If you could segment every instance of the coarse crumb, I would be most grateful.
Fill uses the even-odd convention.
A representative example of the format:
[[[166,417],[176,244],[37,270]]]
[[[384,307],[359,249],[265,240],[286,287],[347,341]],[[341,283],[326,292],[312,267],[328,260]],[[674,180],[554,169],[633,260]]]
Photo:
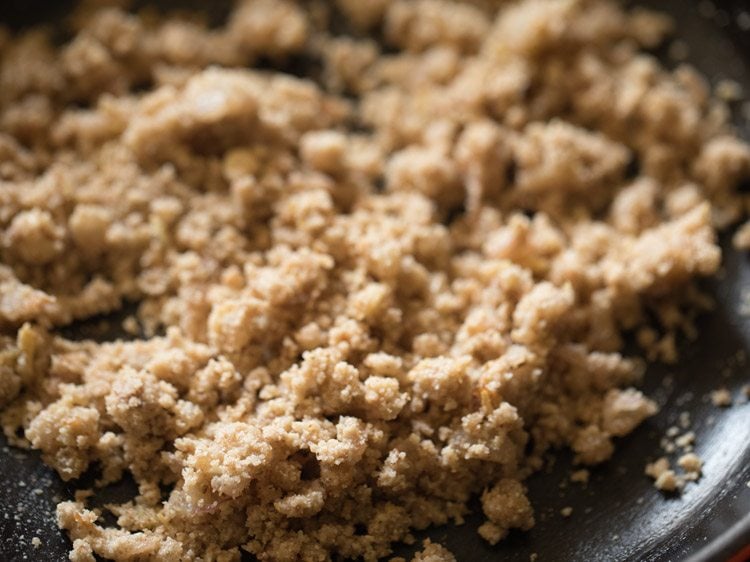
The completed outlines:
[[[732,241],[735,248],[746,251],[750,249],[750,221],[747,221],[740,226],[733,235]],[[748,306],[743,294],[742,304],[743,310],[747,310]]]
[[[731,406],[732,402],[732,398],[731,394],[727,388],[721,388],[716,390],[712,391],[710,396],[713,404],[718,407],[727,407]]]
[[[674,27],[665,16],[603,0],[512,0],[501,2],[418,0],[307,2],[288,0],[238,0],[223,25],[209,26],[200,15],[126,11],[116,3],[83,2],[65,27],[0,33],[0,424],[12,445],[35,448],[66,482],[95,468],[98,488],[132,475],[139,489],[132,501],[95,508],[96,489],[81,491],[57,506],[57,521],[72,540],[71,560],[239,560],[244,551],[262,561],[378,560],[390,554],[396,542],[414,542],[413,530],[462,521],[478,496],[486,519],[478,533],[493,544],[536,521],[524,482],[552,451],[568,448],[584,467],[609,460],[616,443],[658,409],[638,388],[647,360],[676,361],[678,334],[695,334],[694,317],[708,306],[697,279],[717,274],[722,259],[716,232],[743,219],[744,199],[737,187],[750,176],[750,148],[729,128],[726,110],[702,77],[686,65],[666,70],[650,54]],[[62,327],[136,309],[122,324],[129,341],[66,340]],[[663,458],[647,470],[661,490],[678,490],[684,483]],[[427,542],[419,560],[453,560],[442,546]],[[635,334],[643,353],[625,356],[625,334]],[[589,473],[582,467],[571,480],[585,482]]]
[[[40,547],[42,544],[42,542],[40,538],[35,536],[33,538],[32,536],[31,543],[32,545],[35,549]]]
[[[135,316],[129,314],[122,322],[122,327],[125,332],[133,336],[138,335],[140,330],[138,322]]]
[[[715,87],[715,93],[718,98],[728,102],[740,100],[743,96],[743,91],[741,85],[737,82],[733,80],[723,79],[718,82]]]
[[[455,556],[448,550],[440,544],[434,543],[428,539],[424,541],[423,549],[412,558],[412,562],[456,562]]]
[[[660,491],[669,493],[677,491],[681,489],[683,485],[682,479],[676,475],[675,471],[669,469],[662,472],[655,480],[654,485]]]
[[[588,483],[590,476],[589,470],[585,469],[578,469],[580,470],[573,471],[570,476],[570,480],[577,483],[586,484]]]
[[[695,432],[689,431],[677,437],[674,442],[677,447],[685,448],[693,445],[695,441]]]
[[[678,466],[684,470],[685,474],[684,478],[687,480],[697,480],[700,476],[702,472],[703,461],[700,457],[693,453],[688,453],[681,456],[677,461]]]
[[[561,508],[560,513],[561,515],[566,518],[571,516],[573,512],[573,508],[569,506],[568,506]]]
[[[661,457],[655,461],[646,465],[645,470],[645,474],[649,476],[654,479],[657,479],[663,473],[668,470],[670,466],[669,459],[665,457]]]

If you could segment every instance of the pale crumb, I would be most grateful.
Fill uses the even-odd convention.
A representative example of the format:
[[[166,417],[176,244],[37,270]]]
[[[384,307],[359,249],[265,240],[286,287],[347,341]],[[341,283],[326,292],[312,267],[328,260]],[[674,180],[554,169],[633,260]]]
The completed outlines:
[[[682,474],[681,477],[686,483],[689,482],[695,482],[699,480],[701,476],[701,472],[691,471],[687,471]]]
[[[441,545],[437,543],[433,543],[430,539],[426,539],[423,543],[423,548],[420,552],[416,553],[411,562],[456,562],[456,558],[451,552]]]
[[[132,315],[128,315],[122,322],[122,327],[125,332],[133,336],[138,335],[140,331],[140,327],[137,319]]]
[[[721,388],[711,392],[711,400],[714,406],[721,407],[728,407],[732,405],[732,397],[730,392],[725,388]]]
[[[666,457],[661,457],[655,461],[646,465],[645,470],[645,474],[649,476],[654,479],[658,479],[662,474],[668,470],[670,466],[669,459]]]
[[[590,472],[586,469],[578,469],[580,470],[573,471],[570,475],[570,480],[573,482],[584,484],[588,483],[590,476]]]
[[[670,454],[676,451],[676,447],[675,443],[671,440],[664,438],[663,438],[660,443],[660,444],[662,448],[666,453],[670,453]]]
[[[695,443],[695,432],[690,431],[681,435],[675,439],[675,445],[682,448],[687,447]]]
[[[750,221],[747,221],[740,226],[735,232],[732,239],[733,246],[737,249],[743,251],[750,250]],[[750,292],[747,287],[742,287],[740,298],[740,312],[742,315],[746,315],[750,314]],[[750,113],[748,113],[748,117],[750,117]]]
[[[566,518],[571,516],[573,512],[573,508],[569,506],[566,506],[560,510],[560,514],[564,517]]]
[[[691,473],[689,472],[700,474],[702,469],[702,459],[694,453],[688,453],[681,456],[677,461],[678,466],[687,472]]]
[[[35,549],[40,547],[42,544],[42,542],[40,538],[36,536],[34,536],[33,538],[32,536],[31,543],[32,545]]]
[[[675,472],[672,469],[663,471],[655,480],[654,485],[658,490],[665,492],[672,492],[677,491],[682,488],[683,482],[681,478],[677,476]]]
[[[737,101],[743,97],[743,93],[742,86],[734,80],[724,79],[718,82],[715,87],[715,95],[724,101],[731,102]]]
[[[538,559],[538,555],[536,552],[532,552],[534,553],[531,553],[529,558],[529,562],[536,562]]]

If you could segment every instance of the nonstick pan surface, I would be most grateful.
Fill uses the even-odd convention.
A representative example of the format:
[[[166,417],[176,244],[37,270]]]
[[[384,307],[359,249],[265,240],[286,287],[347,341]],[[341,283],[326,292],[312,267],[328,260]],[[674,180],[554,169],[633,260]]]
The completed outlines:
[[[743,385],[750,383],[750,353],[750,316],[743,315],[741,304],[750,300],[750,257],[731,250],[728,234],[722,241],[725,253],[723,274],[705,284],[717,302],[714,310],[700,319],[698,340],[681,344],[681,362],[676,366],[650,365],[643,390],[662,404],[661,412],[619,443],[611,461],[593,470],[589,485],[569,484],[570,458],[562,453],[551,467],[527,481],[539,524],[528,533],[515,533],[496,547],[488,546],[474,531],[481,517],[470,517],[464,526],[436,528],[422,535],[447,546],[462,561],[528,561],[535,552],[539,561],[589,560],[698,561],[741,561],[750,559],[750,443],[750,402],[719,410],[708,398],[711,391],[725,386],[737,397]],[[71,544],[54,522],[55,502],[72,497],[76,485],[64,483],[40,461],[38,454],[10,448],[0,440],[0,562],[41,559],[47,561],[65,561]],[[739,0],[714,3],[679,0],[652,0],[639,3],[671,14],[677,20],[677,37],[689,47],[688,60],[714,83],[726,78],[735,79],[750,95],[750,2]],[[682,413],[688,411],[696,437],[696,452],[704,459],[704,474],[698,485],[689,485],[681,496],[663,496],[642,473],[645,463],[662,455],[660,440]],[[70,2],[31,0],[0,0],[0,21],[16,27],[55,20],[65,14]],[[97,321],[65,330],[66,337],[112,339],[122,335]],[[750,105],[735,106],[735,123],[745,139],[750,136]],[[133,486],[126,482],[101,493],[106,500],[125,499]],[[559,510],[572,506],[572,516],[563,518]],[[41,543],[36,548],[31,540],[36,536]],[[396,554],[409,555],[409,548]],[[169,5],[187,4],[171,1]]]

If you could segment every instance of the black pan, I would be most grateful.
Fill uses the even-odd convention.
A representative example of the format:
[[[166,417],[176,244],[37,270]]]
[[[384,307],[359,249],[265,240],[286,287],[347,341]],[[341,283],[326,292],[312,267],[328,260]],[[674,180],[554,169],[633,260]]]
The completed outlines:
[[[661,412],[619,443],[613,460],[594,470],[588,486],[567,483],[571,458],[561,454],[552,468],[529,479],[530,495],[537,512],[538,525],[528,533],[515,533],[495,548],[484,543],[474,531],[481,517],[470,517],[464,526],[438,528],[421,535],[448,546],[460,561],[528,561],[534,552],[540,561],[591,560],[696,561],[740,561],[750,559],[750,552],[737,555],[750,545],[750,403],[719,410],[707,397],[712,390],[725,385],[736,397],[744,384],[750,383],[750,363],[735,360],[739,351],[750,355],[750,317],[742,316],[740,303],[750,297],[750,259],[732,250],[725,235],[724,275],[706,283],[717,302],[715,310],[701,318],[699,339],[681,344],[682,361],[676,366],[650,365],[644,390],[663,405]],[[3,441],[0,445],[0,562],[33,559],[66,561],[70,542],[55,526],[54,511],[56,501],[73,496],[74,485],[62,483],[52,471],[43,466],[36,453],[9,449]],[[741,28],[750,22],[750,0],[688,2],[684,0],[651,0],[639,2],[672,14],[678,23],[677,35],[690,47],[689,60],[713,81],[732,77],[750,94],[750,31]],[[681,496],[666,497],[655,490],[643,472],[645,461],[661,456],[660,439],[685,411],[689,412],[697,439],[696,451],[704,460],[704,475],[697,485],[689,485]],[[52,0],[0,0],[0,20],[18,27],[63,16],[69,3]],[[65,331],[70,337],[116,338],[117,332],[101,333],[88,324]],[[745,137],[750,136],[750,114],[743,117],[738,104],[735,122]],[[104,495],[113,500],[130,492],[127,481]],[[559,512],[564,507],[573,507],[573,514],[565,519]],[[40,539],[41,545],[35,548],[32,537]],[[397,554],[408,555],[411,549],[404,548]]]

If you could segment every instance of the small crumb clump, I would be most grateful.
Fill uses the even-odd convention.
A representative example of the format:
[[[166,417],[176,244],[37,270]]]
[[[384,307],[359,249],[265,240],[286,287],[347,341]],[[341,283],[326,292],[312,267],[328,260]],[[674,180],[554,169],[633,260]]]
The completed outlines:
[[[580,470],[573,471],[570,475],[570,479],[572,482],[584,484],[584,485],[588,483],[590,476],[590,471],[586,469],[578,469]]]
[[[568,506],[561,508],[560,513],[561,515],[566,518],[571,516],[573,512],[573,508],[569,506]]]
[[[412,562],[456,562],[455,556],[448,550],[440,544],[434,543],[428,539],[424,541],[423,549],[412,558]]]
[[[725,101],[730,102],[736,101],[742,99],[743,95],[743,91],[740,84],[733,80],[723,79],[716,84],[715,89],[715,93],[717,97]]]
[[[696,480],[701,476],[703,462],[702,459],[693,453],[687,453],[680,457],[677,462],[678,466],[685,471],[685,480]]]
[[[669,460],[665,457],[661,457],[655,461],[646,465],[645,474],[654,479],[654,487],[663,492],[670,493],[678,491],[684,486],[684,481],[670,466]]]
[[[695,440],[695,436],[694,432],[690,431],[676,437],[674,442],[676,446],[685,449],[693,446]]]
[[[728,389],[724,388],[720,388],[711,392],[711,401],[714,406],[721,407],[728,407],[732,405],[732,398],[731,394]]]
[[[654,485],[658,490],[669,493],[677,491],[681,489],[683,485],[681,478],[676,475],[674,471],[670,469],[662,472],[655,480]]]
[[[651,54],[675,27],[667,17],[607,0],[507,0],[502,2],[434,0],[331,1],[237,0],[220,26],[200,14],[129,10],[129,2],[82,2],[64,24],[14,32],[0,26],[0,426],[11,445],[32,448],[68,483],[95,471],[96,486],[57,503],[56,520],[72,541],[71,560],[239,561],[244,555],[264,562],[381,561],[418,529],[463,522],[478,497],[485,519],[478,533],[492,545],[536,522],[525,482],[554,451],[570,450],[581,468],[569,478],[585,484],[591,467],[612,458],[617,443],[658,410],[655,402],[638,389],[648,360],[677,361],[679,336],[695,334],[694,318],[707,305],[700,280],[720,272],[719,231],[742,220],[748,202],[738,187],[750,177],[750,147],[732,131],[725,102],[693,68],[664,69]],[[677,491],[691,474],[700,475],[682,419],[669,439],[685,477],[661,459],[647,470],[661,490]],[[127,477],[136,481],[138,491],[130,500],[98,507],[98,489]],[[453,561],[444,547],[428,542],[415,560]],[[97,328],[98,340],[68,337],[80,328]],[[104,324],[123,328],[115,339]],[[640,349],[625,346],[633,333]]]
[[[732,238],[733,244],[736,249],[745,251],[750,250],[750,220],[744,223],[737,229]]]

